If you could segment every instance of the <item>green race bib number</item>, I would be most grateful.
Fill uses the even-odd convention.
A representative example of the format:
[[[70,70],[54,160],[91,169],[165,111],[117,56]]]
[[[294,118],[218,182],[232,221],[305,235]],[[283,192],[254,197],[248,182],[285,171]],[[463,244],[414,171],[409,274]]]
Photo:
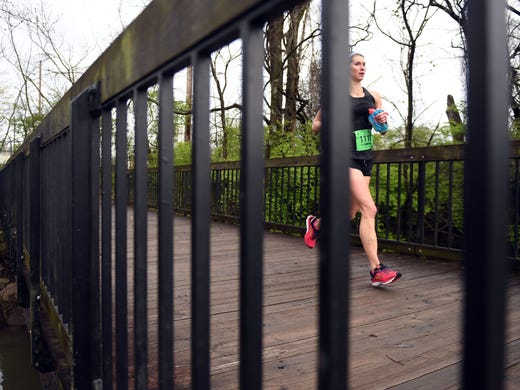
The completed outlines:
[[[373,145],[373,141],[371,129],[360,129],[362,130],[358,130],[354,131],[356,151],[364,151],[371,150]]]

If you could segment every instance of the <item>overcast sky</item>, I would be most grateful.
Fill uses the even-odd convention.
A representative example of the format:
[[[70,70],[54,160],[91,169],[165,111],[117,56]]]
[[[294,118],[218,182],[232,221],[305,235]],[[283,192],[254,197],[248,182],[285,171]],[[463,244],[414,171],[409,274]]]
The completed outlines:
[[[425,34],[418,41],[418,47],[414,80],[416,84],[415,96],[416,100],[417,114],[423,110],[427,110],[416,124],[434,124],[447,122],[446,111],[447,94],[453,95],[456,103],[465,100],[460,60],[456,58],[461,56],[460,50],[453,48],[453,41],[458,35],[458,26],[442,12],[436,12],[429,24]],[[367,63],[367,71],[364,82],[377,90],[388,101],[399,107],[402,112],[406,111],[404,88],[404,79],[401,73],[393,74],[391,70],[400,69],[401,50],[398,45],[394,43],[388,38],[378,34],[371,41],[361,43],[354,49],[365,55]],[[367,12],[364,8],[368,2],[361,0],[351,0],[353,5],[351,18],[355,20],[362,17]],[[389,32],[393,33],[395,37],[399,36],[399,26],[388,16],[387,20],[381,20],[380,24]],[[378,0],[378,10],[392,10],[395,6],[395,0]],[[399,115],[392,106],[383,104],[397,122]]]
[[[460,62],[453,58],[461,53],[451,48],[453,38],[457,33],[457,26],[446,16],[439,12],[428,26],[429,34],[421,38],[417,69],[415,78],[417,85],[416,97],[419,110],[427,110],[421,120],[431,124],[446,121],[446,99],[448,94],[452,94],[456,102],[464,100],[464,92],[461,80]],[[126,25],[138,15],[142,8],[143,0],[52,0],[52,5],[63,14],[62,27],[65,33],[72,31],[77,35],[75,41],[89,43],[96,42],[100,45],[108,45]],[[383,98],[390,101],[404,112],[406,97],[403,93],[403,77],[399,74],[392,74],[392,69],[399,68],[400,54],[399,47],[383,36],[373,38],[370,42],[360,44],[356,49],[365,55],[367,62],[366,85],[379,91]],[[366,0],[351,0],[352,9],[351,19],[358,18],[365,13]],[[390,9],[395,6],[395,0],[378,0],[378,9]],[[395,121],[399,121],[399,114],[391,104],[385,104],[385,108],[389,111]],[[106,48],[100,47],[96,57]],[[122,1],[125,5],[121,6]]]
[[[92,44],[96,44],[97,50],[92,51],[93,57],[90,62],[93,62],[122,31],[124,27],[127,25],[142,11],[145,0],[46,0],[53,9],[55,15],[60,16],[60,19],[56,27],[61,32],[68,42],[80,44],[80,46],[92,48]]]
[[[459,53],[451,48],[452,40],[457,31],[453,22],[439,12],[430,25],[430,34],[421,38],[418,62],[420,66],[416,69],[416,79],[417,86],[416,95],[419,112],[423,109],[427,110],[418,123],[436,124],[446,122],[446,96],[451,93],[457,102],[464,99],[461,80],[460,63],[453,58]],[[146,0],[46,0],[54,15],[60,18],[56,27],[63,37],[65,46],[71,45],[81,53],[89,52],[85,64],[91,64],[130,22],[142,11],[142,7]],[[386,38],[377,36],[368,43],[362,43],[354,49],[365,54],[367,63],[366,86],[377,90],[382,95],[384,108],[390,113],[391,119],[395,123],[400,121],[400,115],[393,106],[397,106],[401,112],[405,111],[405,97],[403,90],[403,77],[399,74],[392,74],[392,69],[399,69],[400,53],[399,47]],[[352,9],[351,18],[355,19],[366,14],[366,0],[351,0]],[[395,0],[378,0],[378,7],[389,9],[395,6]]]

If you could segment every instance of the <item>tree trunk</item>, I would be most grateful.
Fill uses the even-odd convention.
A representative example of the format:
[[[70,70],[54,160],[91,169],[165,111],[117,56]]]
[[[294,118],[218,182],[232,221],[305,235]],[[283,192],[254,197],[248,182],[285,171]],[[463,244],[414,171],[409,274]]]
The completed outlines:
[[[294,7],[290,12],[290,24],[286,35],[287,41],[286,46],[288,59],[287,60],[288,67],[287,72],[286,97],[286,102],[284,120],[284,129],[288,132],[294,132],[296,127],[297,105],[297,96],[299,83],[300,63],[301,51],[299,48],[299,41],[298,37],[299,27],[302,20],[308,7],[308,3]]]
[[[450,132],[452,136],[454,142],[460,143],[464,143],[464,129],[460,114],[456,105],[454,99],[452,95],[447,95],[447,108],[446,112],[448,119],[450,128]]]
[[[265,151],[265,157],[270,158],[270,147],[273,140],[282,131],[283,87],[283,68],[282,49],[283,27],[283,17],[279,17],[267,23],[266,36],[266,62],[267,70],[270,76],[270,108],[269,131]]]
[[[211,72],[215,83],[215,86],[220,107],[218,109],[219,114],[221,123],[222,133],[222,158],[225,160],[228,156],[228,134],[226,114],[225,103],[225,87],[221,83],[217,73],[216,65],[211,60],[210,64],[211,68]],[[218,141],[217,144],[218,147]]]
[[[192,107],[193,95],[193,68],[190,66],[188,66],[187,69],[186,93],[186,103],[191,112]],[[185,120],[184,138],[184,142],[190,142],[191,140],[192,119],[192,115],[186,115]]]

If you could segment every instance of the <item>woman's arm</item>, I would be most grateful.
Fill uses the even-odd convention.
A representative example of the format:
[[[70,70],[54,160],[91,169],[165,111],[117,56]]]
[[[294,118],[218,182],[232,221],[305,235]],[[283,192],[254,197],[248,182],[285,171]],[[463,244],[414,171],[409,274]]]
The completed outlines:
[[[371,93],[375,100],[375,103],[376,109],[382,109],[382,100],[380,95],[377,91],[373,90],[368,91]],[[378,123],[387,123],[388,114],[385,110],[381,113],[374,117]]]
[[[321,128],[321,109],[320,109],[313,120],[312,125],[312,131],[317,132],[319,132]]]

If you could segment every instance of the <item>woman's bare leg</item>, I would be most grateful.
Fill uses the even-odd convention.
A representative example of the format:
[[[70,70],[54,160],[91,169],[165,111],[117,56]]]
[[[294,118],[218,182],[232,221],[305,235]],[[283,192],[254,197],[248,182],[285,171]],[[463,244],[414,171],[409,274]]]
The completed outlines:
[[[369,188],[370,176],[363,176],[362,172],[358,169],[350,168],[350,183],[351,205],[351,218],[354,218],[357,211],[361,211],[361,217],[359,229],[359,233],[361,241],[372,271],[379,266],[380,262],[378,256],[378,244],[375,226],[375,217],[377,212],[377,208],[374,202]]]

